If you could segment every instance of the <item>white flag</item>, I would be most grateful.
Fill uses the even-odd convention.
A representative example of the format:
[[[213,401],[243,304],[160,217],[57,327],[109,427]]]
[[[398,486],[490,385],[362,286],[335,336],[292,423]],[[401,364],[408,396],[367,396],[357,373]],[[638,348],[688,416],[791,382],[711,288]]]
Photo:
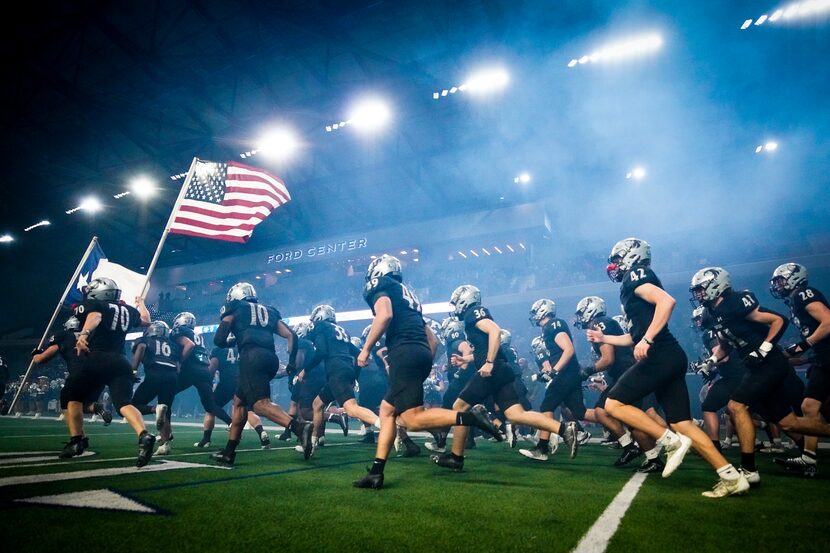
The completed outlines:
[[[135,297],[141,295],[146,277],[145,275],[132,271],[118,264],[111,262],[106,259],[101,259],[93,273],[91,278],[106,277],[113,279],[122,291],[121,297],[127,304],[132,305]]]

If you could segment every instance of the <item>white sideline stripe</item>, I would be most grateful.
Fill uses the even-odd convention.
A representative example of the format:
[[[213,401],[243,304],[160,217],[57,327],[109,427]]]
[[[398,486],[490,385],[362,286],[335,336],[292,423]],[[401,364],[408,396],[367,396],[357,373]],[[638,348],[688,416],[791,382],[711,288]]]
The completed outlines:
[[[603,553],[606,549],[610,540],[616,532],[624,516],[637,494],[649,474],[637,473],[630,479],[580,541],[571,553]]]
[[[0,468],[4,468],[3,465],[26,466],[35,466],[30,464],[32,463],[42,461],[55,460],[59,452],[42,452],[47,453],[51,455],[41,456],[23,456],[8,458],[0,458]],[[95,455],[95,451],[85,451],[78,457],[87,457]]]
[[[228,467],[165,460],[159,463],[146,466],[141,468],[131,467],[124,467],[76,471],[48,474],[42,474],[19,476],[0,478],[0,487],[19,485],[92,478],[96,477],[115,476],[125,474],[133,474],[191,468],[201,468],[229,470]]]
[[[135,457],[111,458],[88,460],[69,460],[57,459],[57,452],[52,462],[36,463],[25,463],[13,465],[0,465],[0,470],[9,468],[32,467],[54,466],[58,465],[81,464],[117,462],[135,460]],[[162,459],[154,458],[160,460],[176,457],[206,456],[218,450],[218,445],[216,448],[212,447],[199,452],[182,453],[165,455]],[[244,449],[237,449],[236,453],[245,452],[257,452],[270,451],[293,450],[296,446],[287,446],[267,449],[258,448]],[[330,448],[342,446],[347,446],[359,444],[361,442],[347,442],[349,443],[325,444],[324,448]]]

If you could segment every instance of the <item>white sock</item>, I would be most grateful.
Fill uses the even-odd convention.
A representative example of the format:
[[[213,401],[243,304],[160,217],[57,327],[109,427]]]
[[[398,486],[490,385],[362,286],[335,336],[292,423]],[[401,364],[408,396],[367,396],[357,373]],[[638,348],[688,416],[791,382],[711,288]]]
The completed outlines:
[[[723,480],[734,480],[739,478],[740,474],[731,463],[725,466],[717,470],[718,476]]]
[[[631,444],[632,440],[630,432],[627,429],[624,434],[617,439],[618,443],[624,448]]]
[[[658,443],[655,447],[645,452],[645,455],[646,459],[651,460],[658,458],[661,450],[662,446]]]
[[[672,431],[667,428],[663,434],[657,441],[658,444],[663,446],[671,444],[679,439],[678,435]]]
[[[378,417],[374,423],[374,425],[379,431],[381,427],[381,419],[379,418]]]

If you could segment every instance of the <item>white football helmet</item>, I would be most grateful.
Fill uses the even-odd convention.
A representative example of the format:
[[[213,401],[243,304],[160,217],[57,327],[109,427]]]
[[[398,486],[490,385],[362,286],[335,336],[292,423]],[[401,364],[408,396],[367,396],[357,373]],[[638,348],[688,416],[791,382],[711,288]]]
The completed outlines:
[[[696,272],[692,278],[691,282],[690,291],[692,293],[693,301],[700,305],[706,305],[714,301],[724,293],[727,289],[731,288],[731,278],[729,274],[725,269],[718,267],[706,267]]]
[[[98,277],[89,282],[89,284],[82,289],[87,298],[91,299],[109,301],[118,301],[121,296],[121,291],[114,280],[106,277]]]
[[[539,326],[542,320],[548,317],[552,318],[556,318],[556,303],[552,300],[543,298],[534,302],[531,308],[529,320],[535,325]]]
[[[336,323],[336,313],[333,307],[329,305],[323,304],[315,307],[312,311],[310,317],[311,322],[318,322],[327,321],[332,323]]]
[[[240,282],[233,285],[229,290],[227,294],[227,302],[231,302],[233,300],[242,300],[256,302],[257,300],[257,294],[254,288],[250,283],[244,282]]]
[[[72,331],[79,330],[81,327],[79,319],[73,315],[66,320],[63,325],[63,328],[68,331]]]
[[[387,276],[402,280],[402,272],[400,260],[393,256],[385,254],[373,260],[372,260],[368,267],[367,271],[366,280],[368,281],[374,278],[379,278],[383,276]]]
[[[507,347],[511,346],[512,339],[512,335],[510,331],[506,329],[500,329],[500,342],[502,346]]]
[[[456,317],[452,316],[446,318],[442,321],[441,328],[441,334],[445,341],[449,338],[450,334],[457,331],[464,335],[465,329],[464,323]]]
[[[195,328],[195,324],[196,320],[194,315],[189,312],[184,312],[177,314],[173,321],[173,327],[174,329],[181,326],[184,326],[192,329]]]
[[[358,336],[354,336],[350,338],[350,341],[353,346],[359,350],[362,349],[363,344],[361,338],[357,337]]]
[[[630,330],[630,323],[625,315],[616,315],[611,318],[618,323],[624,332],[628,333]]]
[[[154,321],[145,329],[144,334],[145,337],[156,337],[162,339],[167,339],[170,334],[170,327],[166,322],[159,320],[156,321]]]
[[[537,336],[532,339],[531,344],[531,350],[535,356],[549,355],[549,352],[542,336]]]
[[[305,338],[308,334],[310,327],[311,326],[309,322],[300,322],[293,326],[292,331],[300,338]]]
[[[770,281],[770,292],[772,296],[778,299],[786,299],[797,287],[808,285],[808,272],[806,267],[797,263],[785,263],[776,268]]]
[[[576,318],[575,325],[581,328],[588,328],[589,324],[596,318],[606,314],[606,305],[604,300],[597,296],[589,296],[582,299],[578,302],[575,314]]]
[[[699,305],[693,309],[691,317],[691,325],[693,329],[699,330],[703,328],[704,317],[706,313],[706,309],[703,305]]]
[[[624,274],[632,268],[638,265],[649,265],[651,261],[651,251],[650,246],[646,241],[636,238],[628,238],[619,241],[614,245],[608,259],[607,274],[612,281],[621,282]]]
[[[470,284],[466,284],[456,288],[453,292],[449,303],[454,309],[453,314],[460,315],[463,313],[469,308],[473,306],[480,305],[481,301],[481,294],[478,288]]]

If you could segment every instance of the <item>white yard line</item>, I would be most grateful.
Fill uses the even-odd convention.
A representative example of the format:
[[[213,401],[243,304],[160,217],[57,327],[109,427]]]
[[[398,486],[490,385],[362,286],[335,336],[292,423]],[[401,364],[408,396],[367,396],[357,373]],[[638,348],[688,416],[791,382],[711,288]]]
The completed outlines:
[[[611,539],[616,532],[626,512],[632,503],[643,483],[647,479],[647,474],[637,473],[630,479],[580,541],[572,553],[604,553]]]

